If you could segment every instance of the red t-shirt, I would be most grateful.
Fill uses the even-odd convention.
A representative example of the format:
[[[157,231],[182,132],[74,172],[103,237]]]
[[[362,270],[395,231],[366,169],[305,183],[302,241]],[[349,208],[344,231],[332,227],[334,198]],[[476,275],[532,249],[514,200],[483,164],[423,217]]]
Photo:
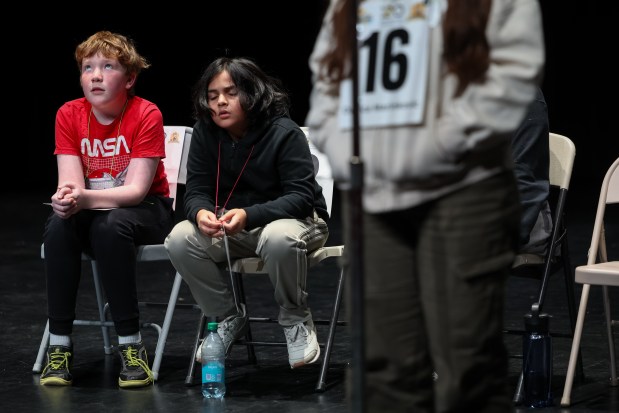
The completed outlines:
[[[155,104],[139,97],[130,97],[123,114],[117,118],[109,125],[101,125],[91,111],[92,106],[84,97],[64,103],[57,111],[55,129],[55,155],[62,154],[80,156],[84,173],[89,188],[97,189],[123,185],[130,160],[134,158],[165,158],[165,141],[162,114]],[[169,187],[162,160],[160,159],[149,194],[169,197]]]

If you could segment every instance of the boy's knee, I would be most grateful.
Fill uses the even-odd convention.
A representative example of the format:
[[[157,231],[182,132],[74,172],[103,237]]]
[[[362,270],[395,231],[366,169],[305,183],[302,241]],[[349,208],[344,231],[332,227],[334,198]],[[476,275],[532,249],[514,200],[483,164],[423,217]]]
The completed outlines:
[[[170,256],[175,256],[180,254],[186,251],[186,227],[187,221],[183,221],[175,226],[165,239],[164,242],[164,246]]]

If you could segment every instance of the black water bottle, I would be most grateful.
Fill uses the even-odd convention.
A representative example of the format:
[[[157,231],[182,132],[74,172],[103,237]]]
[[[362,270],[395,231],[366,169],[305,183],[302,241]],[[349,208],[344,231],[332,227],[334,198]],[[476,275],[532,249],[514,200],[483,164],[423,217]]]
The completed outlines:
[[[552,357],[552,339],[549,333],[549,315],[544,313],[540,314],[536,310],[525,315],[525,327],[526,333],[523,337],[523,404],[528,407],[537,408],[549,407],[553,405],[553,400],[551,384],[553,372]]]

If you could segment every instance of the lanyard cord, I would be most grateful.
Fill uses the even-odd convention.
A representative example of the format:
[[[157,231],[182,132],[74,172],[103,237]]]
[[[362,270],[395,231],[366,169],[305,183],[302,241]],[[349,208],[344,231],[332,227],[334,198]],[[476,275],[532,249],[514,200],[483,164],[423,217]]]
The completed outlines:
[[[215,212],[216,216],[219,216],[219,212],[220,208],[218,204],[219,184],[220,173],[221,151],[221,140],[219,141],[218,152],[217,177],[216,191],[215,208]],[[253,153],[254,145],[252,145],[250,152],[236,180],[221,210],[225,210],[225,208],[244,170],[250,158],[252,153]]]
[[[120,147],[118,141],[120,135],[121,127],[126,107],[128,103],[128,98],[124,103],[120,117],[116,137],[116,141],[114,151],[111,162],[110,169],[110,175],[114,180],[113,173],[114,161]],[[92,104],[91,106],[87,122],[87,139],[90,143],[90,133],[91,119],[93,111]],[[91,172],[90,167],[90,161],[91,157],[86,154],[86,169],[85,180],[87,180]]]

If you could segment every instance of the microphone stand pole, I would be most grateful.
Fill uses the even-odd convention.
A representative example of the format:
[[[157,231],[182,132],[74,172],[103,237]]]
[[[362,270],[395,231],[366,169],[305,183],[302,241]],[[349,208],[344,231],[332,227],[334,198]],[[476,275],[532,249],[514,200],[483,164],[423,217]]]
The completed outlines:
[[[346,247],[349,251],[350,262],[351,290],[351,302],[352,374],[351,402],[353,413],[365,413],[365,365],[364,358],[365,354],[364,335],[364,307],[363,303],[364,289],[363,264],[363,226],[362,211],[363,163],[360,156],[359,127],[359,110],[358,97],[359,93],[358,64],[357,15],[358,0],[351,2],[349,33],[352,68],[352,80],[353,150],[351,160],[351,185],[348,195],[350,210],[350,232],[349,241],[352,245]]]

